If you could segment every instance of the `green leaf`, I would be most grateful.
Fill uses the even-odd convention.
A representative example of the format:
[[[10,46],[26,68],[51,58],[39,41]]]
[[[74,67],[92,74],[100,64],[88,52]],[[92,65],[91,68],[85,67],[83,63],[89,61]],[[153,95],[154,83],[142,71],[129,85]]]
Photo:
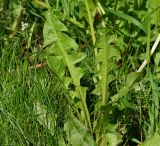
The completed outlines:
[[[118,93],[111,97],[111,99],[112,103],[116,103],[122,96],[126,95],[129,91],[129,89],[125,86],[123,86],[118,92]]]
[[[133,17],[123,13],[123,12],[118,11],[114,10],[109,10],[107,11],[118,16],[119,17],[123,18],[123,19],[127,20],[127,21],[132,23],[139,27],[141,29],[147,34],[147,33],[146,29],[142,23]]]
[[[156,53],[154,60],[156,66],[158,66],[160,62],[160,53],[158,53],[160,52]]]
[[[94,122],[94,127],[100,131],[97,140],[98,138],[98,145],[107,145],[108,142],[111,145],[113,145],[114,141],[117,145],[116,136],[109,136],[112,135],[112,133],[108,131],[106,133],[106,129],[109,128],[108,125],[109,127],[108,123],[110,122],[107,113],[108,115],[108,110],[110,110],[109,104],[107,104],[109,96],[109,89],[108,87],[110,82],[114,80],[115,79],[113,75],[114,74],[109,73],[115,68],[115,64],[113,62],[113,57],[118,56],[119,56],[118,52],[112,47],[111,42],[112,44],[115,40],[115,36],[113,36],[109,34],[108,35],[106,31],[100,31],[97,36],[97,39],[96,46],[98,50],[98,53],[96,57],[97,70],[98,70],[96,75],[94,76],[98,77],[98,82],[96,83],[96,87],[93,93],[98,95],[100,98],[98,103],[97,101],[96,108],[99,110],[95,112],[101,113],[102,114],[98,117],[97,122]],[[105,107],[106,110],[102,110]],[[101,111],[99,109],[100,107]],[[113,139],[110,138],[112,137]]]
[[[126,80],[127,87],[131,87],[133,85],[140,74],[139,72],[132,72],[128,74],[127,77],[127,82]]]
[[[120,110],[122,110],[126,108],[135,109],[135,105],[131,102],[128,101],[128,96],[127,95],[122,98],[121,99],[119,102],[118,106]]]
[[[130,90],[139,76],[141,74],[137,72],[132,72],[128,74],[127,77],[126,81],[126,85],[121,88],[118,92],[118,93],[111,97],[111,101],[114,103],[116,103],[121,97],[126,95]]]
[[[112,62],[112,58],[119,55],[115,48],[113,48],[110,44],[115,41],[115,36],[109,35],[107,37],[107,33],[101,31],[97,37],[96,47],[99,49],[98,54],[96,57],[96,64],[100,65],[99,66],[99,69],[96,75],[97,76],[99,77],[99,80],[94,91],[92,92],[102,97],[102,103],[104,106],[107,102],[108,98],[108,86],[112,79],[114,80],[114,78],[115,77],[111,76],[113,78],[109,78],[109,72],[115,68],[115,64]]]
[[[111,146],[117,146],[121,141],[122,143],[122,139],[121,135],[117,132],[118,125],[116,124],[105,123],[102,128],[105,130],[103,134],[102,135],[103,139],[102,137],[102,141],[100,145]]]
[[[141,144],[141,142],[135,138],[130,139],[134,142],[138,143],[136,144]]]
[[[88,133],[87,129],[88,128],[84,126],[79,120],[74,117],[72,119],[65,123],[64,128],[65,131],[67,136],[68,141],[71,145],[76,146],[95,146],[96,144],[91,135]]]
[[[64,31],[68,31],[64,24],[60,22],[56,16],[52,13],[50,8],[46,14],[46,22],[45,22],[43,34],[44,34],[44,44],[47,44],[53,42],[55,43],[50,47],[50,50],[49,50],[52,55],[53,56],[48,55],[47,58],[48,63],[51,68],[57,75],[61,81],[62,83],[63,81],[64,86],[69,85],[70,81],[75,86],[75,90],[73,89],[69,89],[72,90],[71,93],[76,92],[77,97],[80,98],[82,106],[81,110],[82,110],[85,116],[85,120],[88,127],[91,131],[91,126],[89,112],[86,103],[85,98],[86,100],[85,94],[86,96],[85,91],[80,85],[80,80],[82,77],[84,73],[83,69],[79,67],[76,67],[76,64],[83,60],[86,56],[82,53],[78,53],[77,49],[78,47],[77,43],[74,40],[64,33]],[[69,72],[68,74],[65,72]],[[64,78],[68,77],[67,78],[67,79]]]
[[[59,32],[63,31],[67,31],[67,28],[59,21],[55,22],[55,25],[58,27],[54,28],[53,25],[53,21],[51,21],[55,19],[54,17],[56,16],[53,16],[53,18],[51,13],[47,13],[46,17],[47,21],[46,19],[43,31],[44,42],[44,46],[45,46],[52,43],[56,41],[57,38],[56,37],[55,31],[61,31]]]
[[[151,17],[151,21],[153,24],[159,25],[160,17],[160,5],[159,0],[150,0],[150,6],[153,10],[153,12],[152,13],[153,15],[152,18],[150,13],[149,17]]]
[[[158,132],[153,135],[155,136],[153,136],[148,140],[146,141],[142,144],[139,146],[157,146],[158,142],[159,144],[160,136]]]
[[[36,102],[34,105],[34,111],[37,115],[37,120],[39,123],[41,125],[45,127],[47,127],[47,128],[50,132],[53,136],[54,134],[54,127],[55,127],[54,123],[55,123],[53,115],[52,117],[51,114],[47,112],[47,106],[40,103],[41,102]],[[56,117],[56,114],[55,115]]]
[[[105,140],[108,145],[109,146],[116,146],[121,142],[122,142],[120,134],[114,133],[107,133],[105,136]]]
[[[61,57],[60,59],[58,56],[48,56],[47,58],[48,64],[54,71],[55,72],[59,73],[57,75],[62,81],[66,79],[64,79],[65,70],[64,66],[65,66],[63,61]]]
[[[106,44],[106,38],[107,40],[105,33],[102,33],[99,38],[99,40],[97,40],[96,47],[99,48],[100,48],[100,50],[96,59],[98,61],[96,61],[97,63],[100,62],[100,70],[98,74],[99,74],[101,78],[98,85],[100,87],[102,98],[102,103],[104,106],[107,101],[108,97],[108,86],[107,88],[108,82],[108,67],[109,61],[108,59],[110,48],[108,44]]]

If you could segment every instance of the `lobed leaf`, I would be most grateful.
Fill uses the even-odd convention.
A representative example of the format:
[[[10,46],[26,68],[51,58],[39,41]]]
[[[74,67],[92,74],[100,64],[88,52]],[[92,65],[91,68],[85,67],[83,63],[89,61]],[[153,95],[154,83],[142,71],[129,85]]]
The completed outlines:
[[[91,130],[91,126],[89,113],[88,110],[85,99],[86,99],[85,94],[86,96],[85,91],[81,86],[80,88],[80,80],[84,73],[83,69],[79,67],[74,66],[81,61],[86,57],[83,53],[78,53],[77,50],[78,46],[76,42],[63,32],[68,30],[67,29],[63,23],[62,24],[51,11],[49,9],[46,15],[46,22],[44,26],[44,44],[54,42],[50,50],[50,53],[54,55],[50,56],[47,56],[48,63],[49,65],[61,80],[65,86],[68,85],[68,87],[71,81],[74,86],[75,86],[75,89],[69,89],[72,90],[71,93],[76,92],[77,97],[81,100],[82,107],[81,110],[83,111],[85,118],[86,123],[88,128]],[[47,40],[49,35],[51,40]],[[70,72],[68,73],[65,72]]]
[[[98,54],[96,57],[96,64],[100,65],[99,66],[99,69],[96,75],[99,77],[99,80],[94,91],[92,92],[102,97],[102,102],[104,106],[108,99],[108,86],[111,81],[113,81],[110,79],[114,79],[112,75],[112,78],[109,78],[109,72],[115,68],[116,67],[114,63],[112,62],[112,58],[119,55],[115,48],[112,47],[111,44],[114,41],[115,37],[111,35],[109,35],[107,36],[106,32],[100,32],[100,34],[97,39],[96,46],[99,49]]]

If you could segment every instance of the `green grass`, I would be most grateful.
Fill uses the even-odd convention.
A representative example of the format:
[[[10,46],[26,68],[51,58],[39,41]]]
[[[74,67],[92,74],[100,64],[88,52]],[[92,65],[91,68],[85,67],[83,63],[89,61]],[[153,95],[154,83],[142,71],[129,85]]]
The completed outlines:
[[[66,118],[68,116],[69,108],[67,108],[68,103],[64,97],[61,87],[60,83],[59,83],[54,75],[49,72],[51,71],[44,68],[38,70],[34,70],[34,69],[30,71],[25,68],[27,68],[27,64],[18,70],[18,71],[11,68],[4,72],[3,67],[1,73],[1,95],[0,93],[1,101],[1,124],[0,129],[1,127],[0,141],[1,145],[19,145],[23,144],[26,145],[30,143],[36,145],[41,144],[41,145],[45,144],[49,145],[58,142],[57,135],[58,134],[60,135],[62,130],[61,129]],[[55,131],[52,135],[50,129],[42,121],[41,125],[37,120],[39,116],[37,112],[37,103],[41,103],[47,107],[47,113],[43,113],[45,114],[50,113],[53,122],[52,126],[52,131]]]
[[[0,2],[0,106],[0,145],[49,145],[67,146],[71,145],[76,146],[111,146],[142,145],[157,144],[159,137],[159,119],[160,77],[159,70],[160,58],[158,42],[159,44],[159,7],[155,4],[156,0],[114,1],[104,1],[84,0],[80,1],[70,0],[47,0],[43,1],[37,0],[23,0],[20,4],[18,0],[8,1],[4,0]],[[142,64],[145,58],[147,62],[144,66]],[[154,51],[151,49],[157,41]]]

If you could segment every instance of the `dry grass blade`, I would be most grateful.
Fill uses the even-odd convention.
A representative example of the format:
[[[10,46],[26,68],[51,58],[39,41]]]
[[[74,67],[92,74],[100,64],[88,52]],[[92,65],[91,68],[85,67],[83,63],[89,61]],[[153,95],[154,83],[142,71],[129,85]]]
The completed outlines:
[[[152,56],[155,51],[160,41],[160,34],[159,34],[151,50],[151,54]],[[147,59],[145,59],[142,64],[137,71],[137,72],[141,72],[147,64],[148,63]]]

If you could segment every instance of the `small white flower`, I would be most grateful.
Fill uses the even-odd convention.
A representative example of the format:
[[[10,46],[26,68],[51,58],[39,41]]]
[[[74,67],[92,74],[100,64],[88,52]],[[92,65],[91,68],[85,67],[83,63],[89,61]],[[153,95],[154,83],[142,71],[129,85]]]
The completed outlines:
[[[22,28],[21,29],[22,31],[26,29],[28,27],[28,23],[24,23],[22,20],[21,25]]]

